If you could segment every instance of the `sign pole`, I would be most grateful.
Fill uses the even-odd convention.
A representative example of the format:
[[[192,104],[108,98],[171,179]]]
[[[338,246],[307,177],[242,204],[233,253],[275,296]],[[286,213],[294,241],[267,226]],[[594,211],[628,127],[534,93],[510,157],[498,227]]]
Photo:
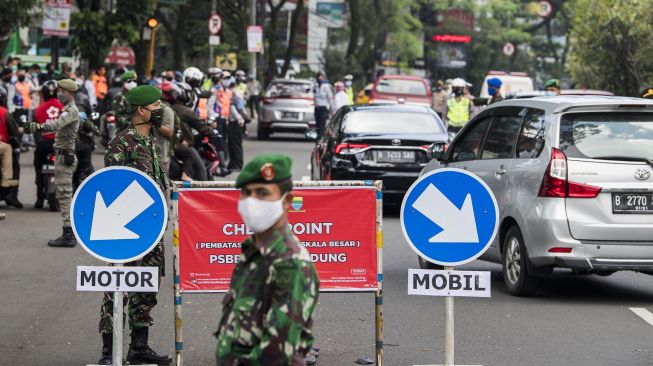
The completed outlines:
[[[445,366],[450,366],[454,365],[454,355],[455,351],[454,342],[454,296],[446,296],[444,300],[445,310]],[[443,269],[447,271],[452,271],[454,268],[450,266],[447,266]]]
[[[112,361],[112,366],[122,366],[123,344],[123,291],[115,291],[113,294],[113,338]],[[116,264],[116,267],[122,267],[122,264]]]
[[[210,44],[209,47],[209,67],[211,67],[215,66],[214,47],[214,46]],[[217,13],[217,0],[212,0],[211,10],[211,14],[213,14]]]

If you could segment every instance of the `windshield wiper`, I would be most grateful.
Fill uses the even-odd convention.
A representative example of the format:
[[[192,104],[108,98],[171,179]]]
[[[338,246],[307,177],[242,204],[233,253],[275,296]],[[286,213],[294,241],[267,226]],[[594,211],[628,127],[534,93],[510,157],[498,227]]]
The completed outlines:
[[[653,159],[648,159],[643,157],[623,156],[614,155],[610,155],[608,156],[594,156],[593,159],[608,160],[624,161],[641,162],[647,163],[653,167]]]

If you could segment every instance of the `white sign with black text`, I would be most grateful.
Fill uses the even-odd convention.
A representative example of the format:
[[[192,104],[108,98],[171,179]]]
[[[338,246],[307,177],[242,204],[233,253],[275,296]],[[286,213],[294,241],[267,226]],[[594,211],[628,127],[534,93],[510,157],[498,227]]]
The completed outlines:
[[[409,269],[408,274],[408,295],[441,296],[476,297],[491,297],[491,275],[489,271],[455,271],[433,270]]]
[[[77,266],[76,291],[109,292],[119,291],[124,292],[158,292],[159,284],[158,267],[142,267],[120,266]]]

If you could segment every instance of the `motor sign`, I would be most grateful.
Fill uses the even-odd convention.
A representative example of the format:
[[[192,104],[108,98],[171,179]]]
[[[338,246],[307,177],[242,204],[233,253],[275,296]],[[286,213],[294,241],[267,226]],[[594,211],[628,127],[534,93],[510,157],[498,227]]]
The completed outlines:
[[[432,171],[419,178],[408,190],[403,200],[400,215],[401,228],[407,241],[416,253],[429,262],[445,266],[453,266],[465,264],[475,259],[485,252],[495,238],[497,232],[499,211],[496,200],[489,187],[478,177],[468,171],[452,168],[446,168]]]
[[[168,212],[164,196],[156,182],[146,174],[134,168],[115,166],[96,171],[83,182],[74,195],[71,205],[71,219],[73,231],[77,239],[85,250],[98,259],[112,263],[125,263],[139,259],[153,249],[161,239],[166,229]]]
[[[211,35],[216,35],[220,32],[222,25],[222,20],[219,14],[215,13],[210,16],[208,23],[208,28]]]
[[[108,292],[118,291],[125,292],[157,292],[159,286],[158,279],[158,267],[106,266],[77,266],[77,291]]]

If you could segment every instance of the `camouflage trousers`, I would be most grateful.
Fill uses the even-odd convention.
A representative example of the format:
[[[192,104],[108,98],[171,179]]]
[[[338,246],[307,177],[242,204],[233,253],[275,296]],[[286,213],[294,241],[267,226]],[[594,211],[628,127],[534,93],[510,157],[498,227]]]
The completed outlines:
[[[151,310],[157,305],[156,293],[148,292],[150,293],[125,293],[123,297],[123,307],[128,306],[128,313],[123,315],[123,321],[127,317],[131,330],[139,329],[153,325],[153,319],[150,315]],[[163,244],[161,241],[155,248],[140,260],[127,263],[126,266],[136,266],[159,267],[159,285],[161,276],[165,276],[164,269],[164,255]],[[113,293],[107,292],[103,296],[100,312],[99,332],[102,334],[112,334],[113,330]]]
[[[64,227],[71,227],[70,214],[70,209],[73,192],[72,179],[77,166],[77,160],[75,156],[73,164],[69,166],[64,164],[64,156],[58,153],[55,162],[55,173],[54,175],[56,187],[56,197],[59,203]]]

